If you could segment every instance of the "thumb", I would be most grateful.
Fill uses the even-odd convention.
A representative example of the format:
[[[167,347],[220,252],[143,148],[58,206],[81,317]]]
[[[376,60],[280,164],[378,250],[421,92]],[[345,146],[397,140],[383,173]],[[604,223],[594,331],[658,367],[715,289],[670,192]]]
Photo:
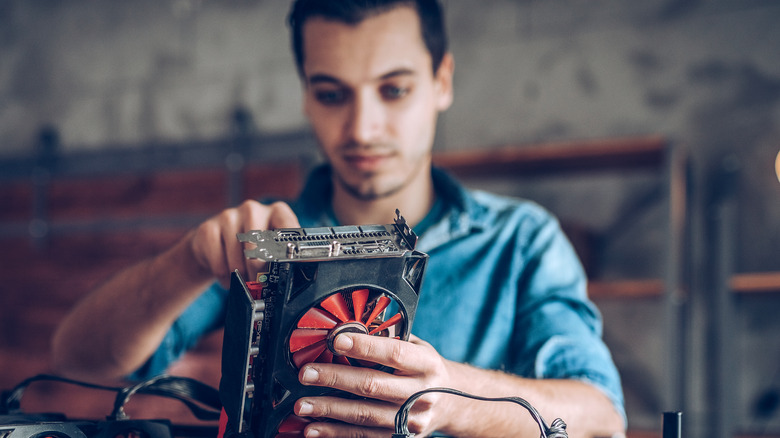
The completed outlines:
[[[297,217],[289,205],[284,202],[276,202],[270,205],[271,211],[272,209],[269,219],[269,229],[280,228],[301,228]]]

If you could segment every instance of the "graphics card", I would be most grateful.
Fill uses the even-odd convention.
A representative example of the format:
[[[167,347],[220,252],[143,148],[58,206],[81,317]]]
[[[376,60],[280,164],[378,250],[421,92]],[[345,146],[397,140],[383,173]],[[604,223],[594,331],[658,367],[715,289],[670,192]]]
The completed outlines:
[[[305,396],[332,395],[350,397],[348,393],[329,388],[303,385],[298,382],[298,371],[309,362],[325,362],[357,367],[371,367],[391,371],[379,365],[335,354],[332,342],[338,333],[353,332],[408,340],[414,318],[428,256],[414,249],[417,237],[397,210],[394,223],[385,225],[291,228],[250,232],[237,235],[240,241],[255,246],[245,250],[246,257],[267,261],[267,269],[251,281],[244,280],[237,271],[232,274],[224,336],[220,393],[227,418],[224,436],[241,435],[263,438],[303,437],[302,431],[309,419],[295,416],[292,411],[295,400]]]

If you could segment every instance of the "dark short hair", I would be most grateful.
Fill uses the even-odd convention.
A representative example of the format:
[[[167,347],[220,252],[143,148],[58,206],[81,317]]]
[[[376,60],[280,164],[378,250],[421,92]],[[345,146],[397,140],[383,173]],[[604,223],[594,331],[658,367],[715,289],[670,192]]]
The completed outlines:
[[[321,17],[342,22],[351,25],[355,25],[367,18],[390,10],[400,6],[409,6],[416,10],[420,19],[422,38],[432,60],[433,73],[436,73],[447,50],[447,39],[442,10],[438,0],[296,0],[291,8],[288,20],[291,32],[292,47],[298,72],[303,77],[304,50],[303,45],[303,27],[306,20],[312,17]]]

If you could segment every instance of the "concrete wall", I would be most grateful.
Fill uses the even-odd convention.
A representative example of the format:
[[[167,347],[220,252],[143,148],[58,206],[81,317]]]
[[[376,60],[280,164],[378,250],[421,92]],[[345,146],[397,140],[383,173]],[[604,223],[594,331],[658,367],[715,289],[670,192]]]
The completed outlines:
[[[689,325],[688,406],[693,430],[704,435],[713,416],[731,414],[712,411],[713,323],[708,312],[712,294],[712,203],[724,175],[732,174],[737,208],[733,253],[738,272],[780,271],[780,185],[772,167],[780,146],[780,3],[769,0],[724,0],[572,1],[450,0],[445,2],[456,64],[455,105],[441,119],[436,149],[443,150],[576,139],[661,134],[691,155],[692,175],[691,315]],[[7,0],[0,3],[0,160],[34,154],[40,128],[54,125],[60,134],[63,153],[138,147],[157,142],[179,144],[225,136],[231,129],[231,115],[237,107],[249,109],[260,132],[280,133],[307,129],[300,108],[301,95],[284,24],[288,2],[261,0],[78,1]],[[760,298],[744,297],[735,302],[739,392],[733,402],[739,430],[780,432],[778,413],[763,419],[752,406],[767,389],[780,386],[778,298],[774,295]],[[535,198],[566,220],[578,221],[597,231],[608,230],[616,213],[654,181],[646,176],[619,175],[615,177],[530,182],[521,186],[506,184],[495,190]],[[620,360],[634,371],[630,383],[636,386],[644,374],[650,382],[662,380],[662,330],[654,316],[661,312],[658,302],[620,303],[601,303]],[[663,210],[653,206],[636,218],[634,227],[617,238],[606,256],[606,274],[617,276],[658,276],[662,270]],[[647,395],[630,401],[632,427],[655,427],[662,394],[650,383]],[[651,330],[639,332],[631,324],[645,319]]]
[[[778,267],[767,255],[778,247],[780,212],[780,190],[771,167],[779,145],[780,58],[777,53],[780,30],[775,24],[780,13],[776,2],[652,0],[638,5],[613,0],[584,4],[569,1],[525,2],[491,0],[479,2],[455,1],[446,2],[456,62],[456,103],[442,119],[436,148],[451,149],[566,139],[661,134],[692,153],[698,177],[707,177],[724,162],[746,169],[739,182],[740,193],[745,199],[741,241],[753,244],[740,246],[740,269],[767,270]],[[206,2],[197,0],[151,1],[116,4],[95,0],[86,2],[56,1],[5,1],[0,7],[0,158],[31,154],[42,126],[53,125],[59,130],[64,152],[143,144],[153,141],[189,141],[219,137],[229,132],[231,112],[240,106],[249,109],[262,132],[284,132],[306,128],[300,109],[300,91],[290,54],[285,22],[287,2],[253,1]]]

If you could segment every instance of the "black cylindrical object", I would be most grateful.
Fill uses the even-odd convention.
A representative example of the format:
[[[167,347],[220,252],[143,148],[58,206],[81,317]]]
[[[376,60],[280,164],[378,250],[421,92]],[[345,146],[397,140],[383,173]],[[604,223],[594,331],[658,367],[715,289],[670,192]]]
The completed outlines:
[[[681,429],[681,417],[682,413],[678,411],[673,412],[663,412],[663,426],[662,438],[682,438]]]

